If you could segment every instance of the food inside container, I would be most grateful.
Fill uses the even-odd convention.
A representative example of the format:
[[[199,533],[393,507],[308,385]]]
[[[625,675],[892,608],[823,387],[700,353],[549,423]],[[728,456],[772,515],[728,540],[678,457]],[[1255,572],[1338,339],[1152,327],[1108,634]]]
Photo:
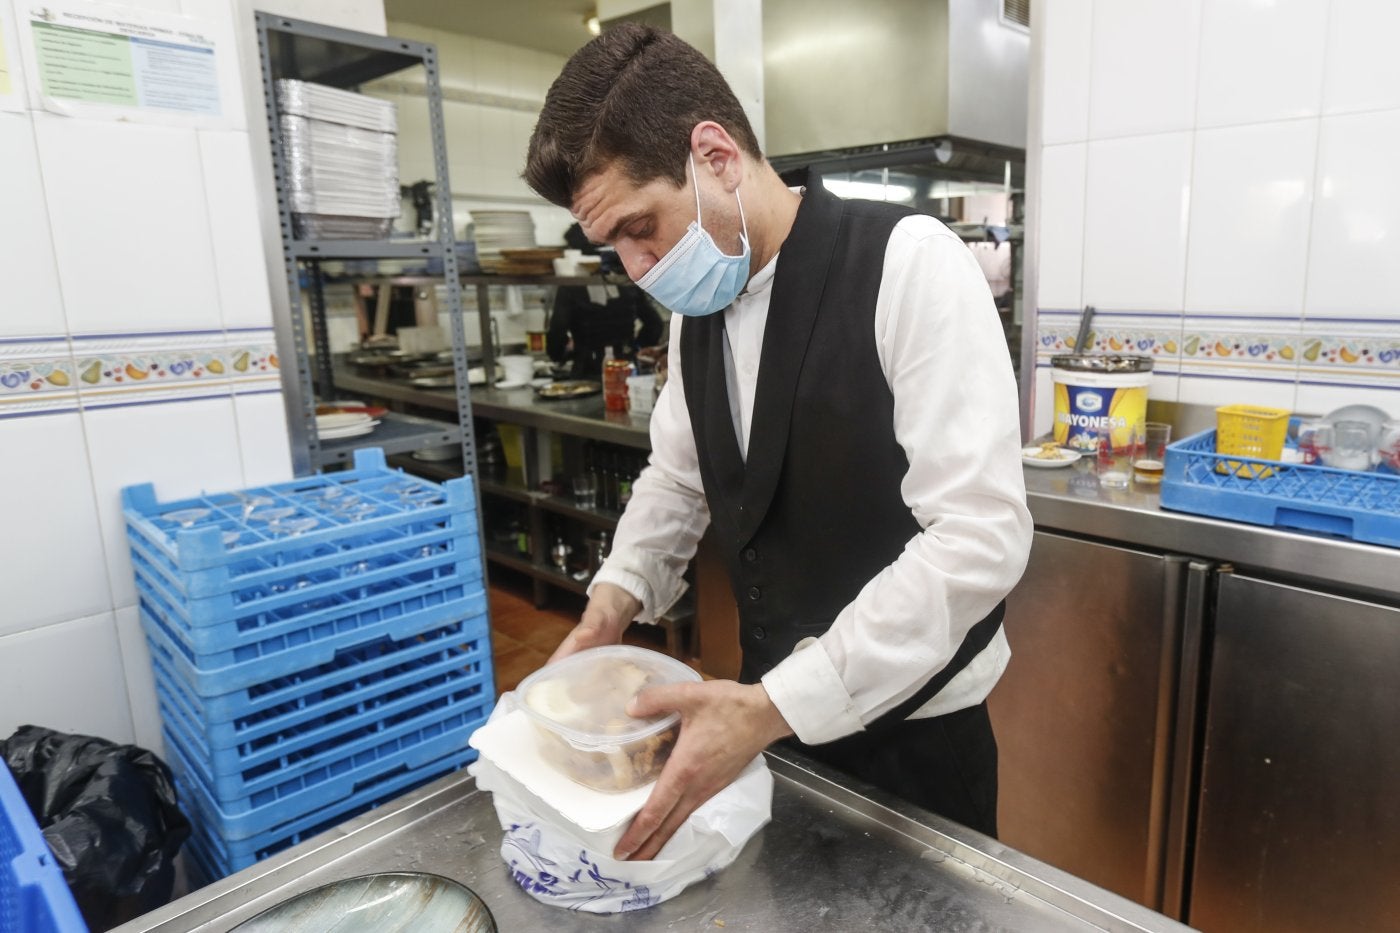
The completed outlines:
[[[577,783],[602,791],[621,792],[649,783],[657,778],[679,734],[679,714],[639,719],[626,715],[625,706],[637,693],[648,687],[700,681],[700,676],[688,666],[664,654],[630,646],[607,646],[581,651],[533,673],[520,684],[517,694],[524,710],[534,724],[543,758]]]

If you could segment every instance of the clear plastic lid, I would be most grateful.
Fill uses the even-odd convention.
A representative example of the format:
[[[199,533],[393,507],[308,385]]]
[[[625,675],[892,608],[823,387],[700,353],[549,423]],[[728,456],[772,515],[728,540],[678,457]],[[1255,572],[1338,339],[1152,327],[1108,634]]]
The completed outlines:
[[[521,708],[538,724],[554,732],[575,748],[590,750],[620,747],[661,732],[680,722],[678,713],[648,718],[629,717],[624,709],[629,701],[645,688],[670,684],[701,681],[700,675],[683,663],[657,651],[620,645],[586,649],[534,672],[522,681],[516,691]]]

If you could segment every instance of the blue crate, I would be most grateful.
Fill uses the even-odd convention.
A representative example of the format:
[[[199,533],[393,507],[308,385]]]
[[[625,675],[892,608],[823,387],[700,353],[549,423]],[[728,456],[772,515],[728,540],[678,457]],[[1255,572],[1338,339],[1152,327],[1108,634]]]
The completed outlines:
[[[448,719],[429,724],[405,736],[397,736],[376,747],[361,750],[352,756],[315,769],[250,797],[222,804],[206,785],[192,759],[193,755],[167,726],[164,731],[168,764],[183,781],[190,802],[198,809],[206,826],[225,840],[245,840],[311,811],[353,795],[377,776],[403,768],[414,770],[436,759],[467,748],[467,738],[488,716],[495,699],[483,694],[459,705]]]
[[[233,651],[233,661],[256,656],[258,643],[304,629],[310,629],[340,615],[388,607],[441,591],[458,598],[479,585],[482,577],[479,542],[473,537],[424,545],[415,556],[385,564],[376,572],[350,577],[335,569],[305,574],[245,604],[213,605],[228,599],[229,595],[191,602],[183,599],[150,570],[140,552],[131,551],[137,594],[150,612],[160,618],[196,654],[208,655]]]
[[[281,610],[312,598],[348,595],[422,579],[425,571],[434,570],[440,576],[469,574],[469,568],[455,568],[456,564],[474,564],[479,577],[480,551],[475,524],[462,520],[451,525],[433,524],[420,527],[388,529],[352,538],[309,545],[307,550],[286,557],[288,562],[279,566],[260,561],[255,569],[240,568],[234,588],[205,595],[188,595],[189,580],[183,580],[178,572],[162,564],[159,554],[146,542],[134,536],[129,539],[131,559],[138,578],[168,594],[166,598],[193,626],[211,626],[261,612]]]
[[[220,697],[207,698],[196,696],[166,662],[167,652],[154,650],[150,653],[156,686],[175,699],[195,724],[195,734],[204,745],[216,749],[258,746],[309,723],[343,717],[342,711],[364,701],[450,669],[461,669],[491,677],[491,655],[486,618],[479,617],[460,621],[399,641],[388,639],[340,652],[331,662],[303,672]]]
[[[290,507],[319,521],[321,526],[294,537],[276,536],[266,524],[245,521],[238,493],[208,494],[165,503],[158,502],[151,483],[123,488],[122,498],[129,539],[146,546],[161,569],[189,596],[207,596],[240,588],[248,576],[308,559],[301,556],[324,546],[320,556],[328,559],[386,531],[426,531],[436,527],[474,529],[476,501],[472,477],[461,477],[439,485],[385,466],[383,452],[375,448],[355,451],[355,470],[325,474],[240,491],[272,499],[272,505],[264,508]],[[162,516],[190,508],[206,509],[211,513],[187,529]],[[334,505],[348,496],[356,496],[370,510],[357,520],[339,512]],[[223,531],[238,531],[244,536],[230,547],[222,544]]]
[[[186,851],[195,850],[196,860],[207,881],[216,880],[315,836],[354,817],[384,804],[465,766],[476,759],[476,750],[468,748],[450,754],[414,769],[402,768],[380,775],[356,789],[352,795],[247,839],[227,840],[210,830],[197,807],[186,806],[185,811],[192,824],[192,833],[186,844]],[[176,777],[181,801],[187,801],[184,782]]]
[[[0,762],[0,931],[31,933],[87,933],[87,928],[64,878],[29,808],[8,768]]]
[[[175,697],[155,685],[168,742],[173,735],[206,788],[224,811],[235,812],[276,800],[286,787],[298,790],[304,776],[342,767],[363,755],[378,757],[387,749],[397,749],[435,735],[447,724],[471,720],[490,699],[490,676],[478,670],[450,669],[381,695],[367,694],[363,701],[312,721],[240,747],[219,749],[205,745],[196,733],[197,722]]]
[[[1210,429],[1168,446],[1160,500],[1164,508],[1261,525],[1312,532],[1393,547],[1400,546],[1400,474],[1340,470],[1318,465],[1291,464],[1215,452],[1215,431]],[[1267,468],[1269,474],[1252,477],[1249,473],[1265,471],[1237,465],[1256,465]]]
[[[478,639],[476,633],[487,625],[483,616],[459,620],[396,641],[386,636],[366,644],[338,651],[329,662],[223,695],[208,697],[196,695],[175,671],[172,650],[159,643],[147,640],[156,679],[169,689],[177,689],[190,706],[199,711],[203,736],[208,743],[224,748],[260,733],[264,722],[290,726],[320,713],[324,704],[366,682],[376,682],[437,661]],[[490,644],[486,644],[485,655],[489,658]]]
[[[197,696],[214,697],[246,689],[332,661],[339,650],[365,645],[386,636],[398,639],[430,631],[454,621],[483,615],[487,605],[485,593],[479,588],[463,592],[463,586],[446,590],[422,592],[409,599],[399,598],[384,606],[370,600],[327,611],[289,630],[231,650],[202,654],[193,651],[178,634],[178,621],[141,594],[140,619],[149,641],[165,651],[166,661]]]

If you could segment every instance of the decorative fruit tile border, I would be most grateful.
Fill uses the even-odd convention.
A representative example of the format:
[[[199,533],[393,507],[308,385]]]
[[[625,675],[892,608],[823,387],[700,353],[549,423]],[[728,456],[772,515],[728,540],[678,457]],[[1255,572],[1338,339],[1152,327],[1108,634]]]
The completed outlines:
[[[76,408],[77,394],[72,358],[67,339],[28,342],[0,342],[0,416]]]
[[[226,369],[234,392],[249,391],[265,391],[271,383],[280,385],[280,360],[278,356],[272,330],[251,332],[234,332],[227,335],[223,353]]]

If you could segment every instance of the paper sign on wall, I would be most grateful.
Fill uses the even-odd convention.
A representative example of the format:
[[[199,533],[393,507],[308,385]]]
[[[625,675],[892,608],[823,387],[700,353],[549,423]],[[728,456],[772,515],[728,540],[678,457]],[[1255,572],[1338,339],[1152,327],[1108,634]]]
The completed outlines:
[[[194,18],[140,9],[76,2],[35,5],[29,9],[28,33],[24,46],[27,69],[43,109],[67,115],[204,126],[224,125],[218,55],[232,52],[218,48],[211,25]]]

